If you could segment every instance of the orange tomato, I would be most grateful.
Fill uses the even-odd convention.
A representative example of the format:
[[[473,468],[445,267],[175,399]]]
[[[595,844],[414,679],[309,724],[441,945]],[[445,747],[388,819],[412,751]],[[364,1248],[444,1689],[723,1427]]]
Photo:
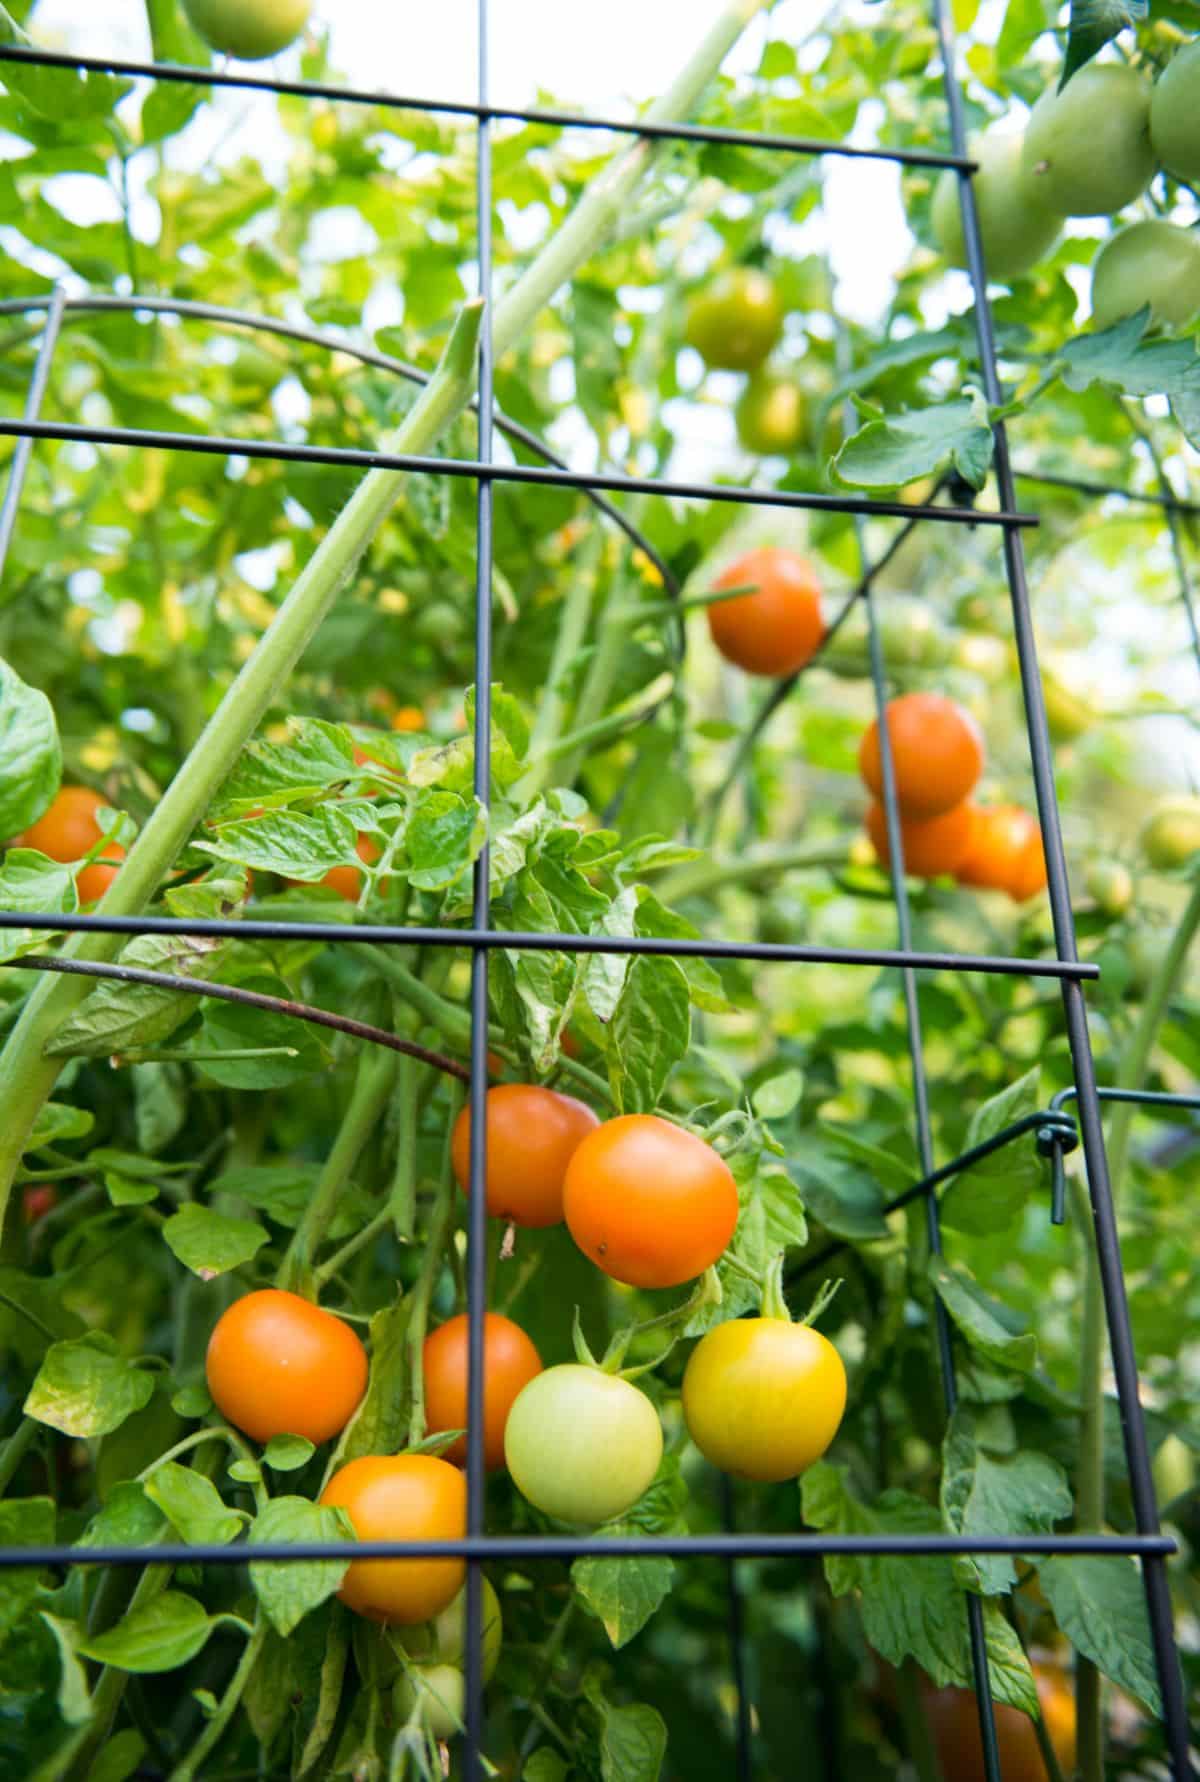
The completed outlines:
[[[262,1444],[281,1434],[299,1435],[319,1445],[340,1432],[354,1413],[367,1387],[368,1365],[364,1347],[355,1332],[339,1318],[295,1294],[275,1289],[254,1291],[234,1303],[219,1319],[210,1338],[206,1359],[207,1382],[215,1404],[227,1421]]]
[[[489,1213],[523,1227],[540,1228],[559,1223],[563,1217],[563,1183],[568,1164],[579,1143],[600,1123],[592,1110],[574,1098],[537,1085],[501,1084],[487,1091],[487,1205]],[[462,1108],[452,1132],[451,1151],[455,1177],[464,1193],[469,1191],[471,1109]]]
[[[487,1312],[484,1325],[484,1459],[489,1470],[504,1464],[504,1435],[510,1408],[524,1386],[543,1370],[540,1356],[533,1342],[517,1324],[499,1314]],[[425,1338],[423,1356],[426,1420],[429,1433],[468,1428],[468,1317],[464,1314],[453,1317]],[[467,1454],[467,1438],[461,1437],[443,1452],[446,1459],[465,1465]]]
[[[425,715],[421,708],[415,705],[407,705],[399,708],[392,717],[391,726],[395,732],[421,732],[426,728]]]
[[[824,636],[820,585],[811,565],[790,551],[766,546],[746,554],[731,565],[715,582],[716,589],[753,584],[754,591],[713,603],[706,608],[710,631],[717,648],[726,659],[750,673],[777,677],[792,674],[810,660]]]
[[[345,1509],[360,1540],[456,1540],[466,1533],[466,1483],[464,1473],[440,1458],[418,1454],[361,1457],[340,1468],[321,1493],[320,1504]],[[338,1595],[354,1611],[372,1620],[394,1625],[415,1625],[437,1616],[457,1596],[465,1578],[465,1561],[452,1558],[358,1560],[350,1563]]]
[[[922,1689],[922,1699],[944,1777],[955,1782],[986,1782],[976,1697],[971,1690],[953,1687],[934,1689],[931,1685]],[[1076,1725],[1073,1691],[1065,1672],[1053,1663],[1035,1661],[1033,1668],[1043,1720],[1062,1769],[1069,1776],[1075,1765]],[[995,1718],[1004,1782],[1046,1782],[1047,1774],[1032,1721],[1018,1709],[1005,1705],[995,1706]]]
[[[921,818],[937,816],[964,802],[982,773],[984,754],[982,736],[974,719],[955,702],[937,693],[913,692],[889,701],[886,713],[899,805],[906,816]],[[864,734],[859,751],[859,768],[866,785],[878,799],[884,794],[877,719]]]
[[[108,801],[98,793],[82,786],[63,786],[49,807],[31,827],[6,845],[33,849],[60,863],[70,863],[86,855],[103,834],[95,815],[98,809],[108,808]],[[81,903],[91,903],[103,896],[117,874],[117,865],[95,862],[84,868],[76,877],[77,892]],[[105,860],[118,861],[125,859],[125,849],[110,840],[104,848]]]
[[[357,902],[361,892],[363,875],[359,870],[350,866],[336,866],[328,871],[318,883],[337,891],[346,901]],[[371,837],[364,833],[358,836],[356,850],[360,858],[367,864],[373,864],[379,857],[381,850]]]
[[[966,855],[955,871],[960,883],[978,888],[1004,891],[1019,902],[1032,895],[1046,883],[1040,832],[1036,819],[1020,806],[977,807],[974,828]]]
[[[619,1117],[598,1126],[577,1148],[567,1168],[563,1199],[565,1218],[575,1242],[606,1274],[627,1284],[647,1288],[673,1286],[697,1277],[722,1254],[736,1227],[739,1205],[736,1183],[726,1163],[707,1142],[657,1116],[639,1114]]]
[[[924,820],[901,817],[901,836],[906,874],[916,877],[931,878],[956,872],[971,845],[975,820],[975,806],[964,803],[948,811]],[[881,863],[886,867],[890,862],[884,809],[877,801],[869,807],[865,821],[866,829]]]

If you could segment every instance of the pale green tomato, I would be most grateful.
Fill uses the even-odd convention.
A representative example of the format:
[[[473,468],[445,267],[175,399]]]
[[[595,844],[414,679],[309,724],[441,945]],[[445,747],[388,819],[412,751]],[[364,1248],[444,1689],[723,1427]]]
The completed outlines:
[[[433,1621],[393,1630],[393,1637],[411,1657],[422,1664],[431,1663],[462,1667],[465,1653],[466,1609],[466,1585]],[[482,1577],[482,1676],[485,1683],[493,1676],[500,1656],[503,1634],[500,1605],[495,1590],[487,1578]]]
[[[1074,741],[1088,730],[1095,720],[1095,712],[1081,697],[1049,673],[1043,670],[1043,692],[1048,726],[1052,740],[1061,743]]]
[[[997,684],[1005,679],[1010,669],[1010,647],[1000,638],[980,632],[968,632],[959,636],[954,644],[953,659],[956,666],[975,675],[989,684]]]
[[[463,1672],[448,1663],[429,1666],[414,1666],[409,1673],[402,1672],[393,1687],[392,1704],[397,1724],[407,1725],[419,1703],[420,1722],[436,1739],[448,1740],[456,1736],[462,1728],[465,1714],[465,1684]]]
[[[1192,41],[1176,54],[1153,88],[1150,113],[1150,136],[1155,156],[1167,171],[1186,181],[1200,180],[1200,41]]]
[[[1102,331],[1150,304],[1153,321],[1169,326],[1182,326],[1200,310],[1200,240],[1193,231],[1160,220],[1139,221],[1119,231],[1104,243],[1092,267],[1091,297],[1093,326]]]
[[[547,1369],[524,1387],[511,1408],[505,1432],[505,1459],[511,1478],[525,1497],[546,1514],[569,1523],[595,1525],[621,1515],[641,1497],[655,1477],[662,1454],[662,1432],[656,1411],[647,1396],[631,1383],[586,1365],[564,1364]]]
[[[245,60],[259,60],[273,56],[295,41],[307,24],[312,8],[312,0],[183,0],[184,10],[193,28],[215,50]]]
[[[789,455],[802,449],[808,441],[808,405],[804,390],[794,377],[763,371],[750,378],[735,410],[735,419],[739,440],[746,451],[760,455]]]
[[[1022,135],[1014,133],[984,135],[970,144],[968,152],[979,164],[973,184],[988,278],[1006,282],[1026,272],[1043,257],[1057,239],[1062,227],[1062,218],[1047,207],[1034,180],[1025,171],[1022,164]],[[962,220],[958,174],[947,168],[939,178],[932,203],[931,221],[941,252],[951,265],[966,267],[967,257]]]
[[[1200,798],[1182,795],[1162,800],[1151,813],[1141,832],[1140,841],[1143,852],[1151,867],[1165,871],[1184,865],[1200,848]]]
[[[1120,861],[1101,859],[1091,862],[1084,877],[1086,890],[1101,912],[1111,918],[1117,918],[1126,912],[1133,900],[1134,884],[1132,874]]]
[[[718,276],[708,288],[693,298],[688,306],[685,328],[686,342],[698,351],[710,369],[756,371],[767,358],[782,333],[785,310],[773,281],[762,271],[748,267],[737,267]]]
[[[1021,163],[1046,207],[1063,216],[1109,215],[1121,209],[1145,191],[1156,168],[1149,130],[1151,87],[1141,74],[1124,64],[1090,62],[1077,72],[1060,94],[1051,88],[1037,101],[1025,131]]]

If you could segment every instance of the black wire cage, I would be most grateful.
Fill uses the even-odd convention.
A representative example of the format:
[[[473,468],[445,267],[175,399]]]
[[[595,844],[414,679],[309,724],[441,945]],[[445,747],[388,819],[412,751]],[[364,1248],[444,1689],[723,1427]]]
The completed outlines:
[[[465,1776],[484,1776],[481,1565],[485,1560],[571,1558],[587,1554],[723,1559],[727,1562],[732,1672],[738,1693],[736,1774],[744,1782],[756,1773],[736,1561],[760,1555],[820,1559],[832,1554],[1129,1555],[1140,1563],[1162,1703],[1169,1774],[1178,1782],[1193,1776],[1185,1696],[1172,1622],[1167,1563],[1178,1547],[1160,1526],[1101,1118],[1101,1100],[1122,1093],[1098,1088],[1083,991],[1098,969],[1079,960],[1021,536],[1037,520],[1017,508],[1015,470],[1003,421],[994,426],[996,509],[978,510],[932,494],[925,504],[570,472],[545,446],[494,412],[490,297],[493,277],[492,125],[502,119],[638,137],[718,143],[811,156],[851,156],[954,171],[957,178],[984,395],[996,407],[1002,394],[948,0],[932,0],[947,108],[949,145],[945,152],[883,149],[670,121],[661,124],[492,105],[489,81],[489,0],[477,0],[478,96],[475,103],[431,101],[225,68],[203,69],[0,46],[0,60],[210,87],[229,87],[475,119],[479,296],[484,299],[474,460],[432,458],[156,431],[77,426],[39,419],[62,322],[70,311],[107,309],[175,314],[325,345],[413,381],[426,374],[318,331],[202,304],[136,294],[16,298],[0,304],[0,313],[42,315],[41,341],[22,419],[0,420],[0,432],[17,440],[0,514],[0,571],[18,517],[24,479],[37,439],[74,440],[470,478],[476,487],[474,792],[486,804],[490,790],[493,495],[498,482],[539,483],[580,490],[655,562],[669,594],[678,594],[669,571],[610,496],[639,493],[845,513],[864,520],[887,515],[904,521],[903,535],[923,524],[996,528],[1000,533],[1046,862],[1056,958],[1044,960],[915,952],[888,727],[878,726],[897,945],[890,950],[496,931],[490,927],[488,851],[474,866],[471,925],[453,930],[373,925],[0,913],[0,926],[42,930],[310,939],[329,945],[421,945],[469,950],[471,1154],[467,1270],[469,1369],[466,1539],[456,1541],[352,1544],[357,1557],[454,1556],[467,1560]],[[497,948],[820,962],[893,968],[900,973],[906,1015],[920,1179],[885,1209],[922,1202],[932,1252],[942,1252],[938,1188],[972,1163],[1032,1130],[1052,1167],[1054,1222],[1063,1218],[1063,1155],[1082,1144],[1135,1527],[1131,1534],[842,1536],[745,1532],[664,1538],[513,1537],[489,1534],[484,1526],[483,1339],[486,1298],[485,1119],[489,956]],[[1048,978],[1060,986],[1075,1082],[1050,1105],[940,1166],[935,1164],[922,1035],[921,977],[941,970]],[[345,1543],[199,1545],[158,1543],[154,1562],[243,1566],[252,1559],[292,1562],[346,1558]],[[980,1598],[963,1591],[986,1776],[1002,1782]],[[25,1547],[0,1550],[0,1567],[146,1566],[145,1547]],[[877,569],[863,557],[861,581],[832,630],[858,600],[865,608],[876,713],[881,716],[887,699],[887,671],[872,586]],[[934,1331],[946,1415],[957,1405],[958,1389],[947,1310],[935,1300]],[[545,461],[540,466],[500,463],[493,452],[497,430],[518,438]],[[27,963],[137,981],[130,968],[45,959]],[[799,1273],[821,1266],[840,1245],[803,1259]],[[768,696],[758,723],[786,696],[791,680]],[[227,986],[183,982],[200,995],[230,995]],[[1173,530],[1187,504],[1163,494]],[[1183,578],[1191,635],[1200,660],[1200,638]],[[1147,1104],[1180,1099],[1146,1094],[1132,1097]]]

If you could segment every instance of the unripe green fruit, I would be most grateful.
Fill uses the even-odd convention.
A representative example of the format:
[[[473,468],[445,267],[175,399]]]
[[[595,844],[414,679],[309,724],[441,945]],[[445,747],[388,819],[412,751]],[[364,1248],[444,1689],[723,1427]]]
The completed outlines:
[[[1107,215],[1116,212],[1144,192],[1156,168],[1149,130],[1151,87],[1141,74],[1125,65],[1091,62],[1076,73],[1061,92],[1047,91],[1036,103],[1026,128],[1021,161],[1046,207],[1063,216]]]
[[[410,1656],[423,1665],[430,1663],[461,1667],[464,1661],[466,1634],[466,1585],[433,1621],[392,1629],[392,1635]],[[492,1677],[500,1657],[503,1633],[500,1605],[496,1592],[488,1579],[484,1576],[481,1580],[482,1677],[485,1684]]]
[[[1042,258],[1057,238],[1062,228],[1062,217],[1048,208],[1035,181],[1023,170],[1021,134],[985,135],[969,144],[970,157],[980,163],[973,184],[988,278],[1005,281],[1020,276]],[[950,264],[966,268],[967,260],[957,173],[947,168],[937,180],[930,219],[941,252]]]
[[[1150,135],[1155,156],[1167,171],[1187,181],[1200,180],[1200,41],[1193,41],[1176,54],[1153,88],[1150,115]]]
[[[1154,321],[1175,327],[1187,323],[1200,309],[1200,239],[1190,230],[1162,221],[1140,221],[1121,230],[1104,243],[1093,265],[1091,294],[1093,323],[1097,329],[1104,329],[1150,305]]]
[[[1113,918],[1123,915],[1132,903],[1134,892],[1134,882],[1130,871],[1119,861],[1101,859],[1091,863],[1086,871],[1085,884],[1087,892],[1104,915]]]
[[[1095,720],[1095,714],[1086,702],[1050,674],[1043,670],[1043,693],[1048,727],[1052,740],[1059,743],[1073,742],[1088,730]]]
[[[419,1703],[421,1724],[437,1739],[448,1740],[456,1736],[463,1725],[465,1708],[465,1683],[463,1673],[452,1665],[441,1664],[432,1666],[420,1666],[400,1675],[393,1688],[392,1701],[394,1715],[400,1725],[408,1724]]]
[[[193,28],[215,50],[245,60],[259,60],[273,56],[295,41],[307,25],[313,0],[183,0],[184,10]]]
[[[802,449],[808,441],[808,403],[802,386],[792,377],[763,371],[754,375],[749,381],[736,407],[735,420],[740,444],[749,452],[761,455],[789,455]]]
[[[709,368],[754,372],[764,363],[783,331],[784,308],[773,281],[764,273],[751,267],[739,267],[718,276],[707,289],[692,299],[687,311],[685,335],[688,344],[698,351]]]
[[[1141,832],[1140,841],[1143,852],[1150,865],[1159,870],[1169,870],[1183,865],[1200,850],[1200,797],[1178,796],[1162,800],[1152,811]]]

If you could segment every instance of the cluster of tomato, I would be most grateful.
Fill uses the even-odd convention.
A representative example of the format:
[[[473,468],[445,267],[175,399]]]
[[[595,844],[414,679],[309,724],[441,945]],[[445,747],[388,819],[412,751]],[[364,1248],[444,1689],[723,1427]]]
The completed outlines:
[[[710,369],[748,373],[748,381],[735,409],[736,428],[743,448],[757,455],[792,455],[811,444],[809,404],[804,388],[790,372],[768,368],[766,362],[782,336],[786,310],[777,285],[767,273],[750,266],[737,266],[720,275],[689,303],[685,324],[685,338]]]
[[[621,1116],[602,1123],[583,1103],[542,1086],[511,1084],[488,1091],[486,1197],[489,1213],[515,1226],[542,1228],[564,1221],[579,1247],[607,1274],[626,1285],[662,1289],[694,1279],[718,1261],[735,1230],[739,1204],[734,1175],[715,1149],[698,1136],[654,1115]],[[545,1367],[530,1337],[508,1317],[487,1312],[483,1332],[483,1456],[489,1470],[504,1465],[523,1496],[546,1515],[574,1525],[595,1525],[622,1516],[642,1496],[658,1471],[664,1439],[651,1398],[618,1371],[621,1359]],[[703,1336],[689,1358],[681,1390],[685,1423],[700,1452],[721,1469],[766,1482],[795,1477],[823,1453],[835,1436],[846,1402],[846,1373],[834,1345],[808,1325],[792,1323],[777,1303],[772,1315],[725,1321]],[[362,1341],[346,1322],[295,1293],[266,1288],[247,1294],[221,1315],[207,1352],[207,1380],[215,1406],[232,1425],[260,1443],[288,1433],[321,1444],[344,1430],[367,1391],[369,1363]],[[428,1334],[422,1349],[422,1383],[428,1436],[446,1435],[441,1455],[424,1452],[360,1456],[337,1469],[319,1502],[343,1509],[361,1540],[434,1541],[465,1534],[469,1323],[459,1314]],[[464,1562],[458,1559],[353,1560],[339,1592],[351,1610],[377,1622],[411,1628],[450,1612],[463,1587]],[[469,1191],[470,1112],[464,1108],[450,1137],[453,1168],[463,1192]],[[406,1688],[424,1688],[429,1681],[419,1657],[405,1672]],[[441,1665],[456,1636],[423,1635]]]
[[[1034,817],[1016,805],[977,806],[970,798],[984,767],[984,745],[978,725],[962,707],[942,694],[915,691],[890,701],[885,712],[900,820],[900,835],[905,871],[916,877],[954,876],[963,885],[1006,892],[1016,902],[1026,901],[1047,885],[1041,831]],[[864,734],[858,754],[862,778],[875,798],[866,815],[867,831],[881,863],[889,864],[890,852],[883,803],[883,772],[878,719]]]

